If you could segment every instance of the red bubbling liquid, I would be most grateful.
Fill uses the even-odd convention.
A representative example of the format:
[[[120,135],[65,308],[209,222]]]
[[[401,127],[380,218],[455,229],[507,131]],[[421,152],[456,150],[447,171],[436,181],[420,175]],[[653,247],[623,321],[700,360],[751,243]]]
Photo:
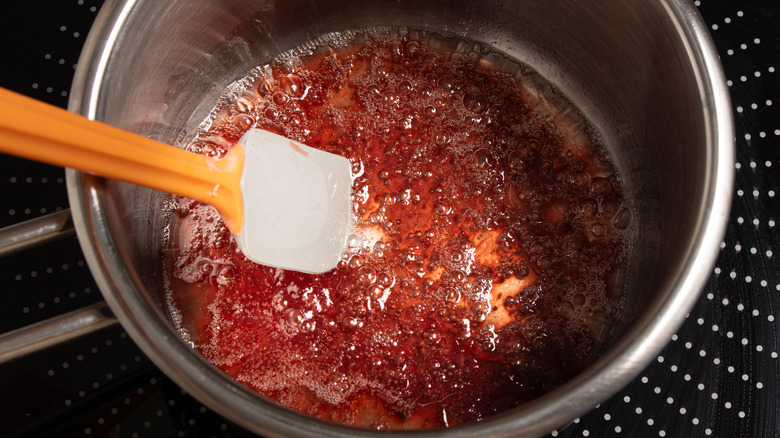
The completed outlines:
[[[524,67],[514,76],[491,67],[490,52],[481,46],[413,33],[377,32],[339,36],[351,44],[320,44],[305,59],[290,56],[254,72],[231,89],[189,148],[207,155],[222,155],[253,125],[349,158],[353,165],[353,194],[356,223],[349,250],[337,269],[323,275],[309,275],[256,265],[243,257],[213,209],[186,199],[173,199],[166,267],[172,309],[182,333],[202,355],[239,382],[284,405],[322,419],[361,427],[394,429],[446,427],[479,420],[529,401],[555,388],[582,370],[618,314],[623,289],[618,280],[627,263],[631,214],[612,166],[582,117],[535,74]]]

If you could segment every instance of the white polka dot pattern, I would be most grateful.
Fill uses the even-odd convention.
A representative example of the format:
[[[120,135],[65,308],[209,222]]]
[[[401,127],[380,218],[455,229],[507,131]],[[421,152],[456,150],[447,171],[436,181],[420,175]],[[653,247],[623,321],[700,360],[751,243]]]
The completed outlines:
[[[555,437],[778,436],[780,412],[778,401],[778,328],[775,321],[780,291],[780,271],[776,255],[780,239],[775,229],[780,213],[776,194],[780,187],[780,123],[778,75],[780,60],[779,13],[760,0],[695,0],[709,27],[726,70],[737,129],[737,181],[731,221],[709,283],[685,323],[653,363],[623,390],[568,426],[549,433]],[[115,326],[57,347],[49,351],[0,366],[0,400],[15,400],[5,404],[0,435],[51,436],[251,436],[239,427],[229,423],[186,394],[149,362],[119,326]],[[35,32],[25,44],[10,44],[4,58],[17,61],[18,69],[0,69],[0,85],[59,106],[65,106],[76,60],[101,0],[61,0],[41,9],[38,2],[13,2],[18,10],[0,17],[3,41],[18,40],[17,28],[32,28],[25,20],[35,20]],[[60,241],[4,260],[0,267],[0,316],[0,333],[96,302],[100,298],[75,239]],[[0,227],[68,207],[62,170],[0,155]]]

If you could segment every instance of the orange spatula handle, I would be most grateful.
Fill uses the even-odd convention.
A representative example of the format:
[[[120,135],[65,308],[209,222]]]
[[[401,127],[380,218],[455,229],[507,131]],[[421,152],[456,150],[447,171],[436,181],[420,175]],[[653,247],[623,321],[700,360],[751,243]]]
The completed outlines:
[[[0,152],[59,166],[68,167],[99,176],[116,179],[191,198],[214,206],[220,213],[232,233],[240,231],[243,221],[243,207],[240,189],[240,181],[244,163],[243,147],[235,145],[224,158],[219,159],[206,157],[101,123],[19,94],[0,88]]]

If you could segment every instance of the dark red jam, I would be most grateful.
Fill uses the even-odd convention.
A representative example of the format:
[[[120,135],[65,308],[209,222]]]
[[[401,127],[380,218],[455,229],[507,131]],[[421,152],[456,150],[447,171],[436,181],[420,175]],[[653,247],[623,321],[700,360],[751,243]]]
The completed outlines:
[[[348,252],[337,269],[322,275],[309,275],[261,266],[244,259],[214,209],[186,199],[173,199],[166,267],[171,309],[184,335],[203,356],[241,383],[286,406],[321,419],[363,427],[393,429],[446,427],[480,420],[529,401],[564,383],[585,367],[620,311],[621,277],[629,255],[631,213],[611,164],[583,117],[529,69],[518,67],[514,75],[495,68],[490,59],[505,59],[478,45],[411,33],[351,34],[351,45],[321,45],[305,58],[289,57],[256,71],[232,88],[189,148],[206,155],[222,155],[249,127],[259,127],[349,158],[353,166],[353,195],[356,224]]]

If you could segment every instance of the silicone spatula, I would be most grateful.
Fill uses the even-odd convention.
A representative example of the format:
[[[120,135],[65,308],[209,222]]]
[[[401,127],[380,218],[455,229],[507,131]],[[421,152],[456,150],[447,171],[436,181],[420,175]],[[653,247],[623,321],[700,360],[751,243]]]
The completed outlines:
[[[263,130],[251,129],[221,158],[206,157],[101,123],[7,90],[0,88],[0,152],[140,185],[204,202],[216,208],[245,256],[256,263],[307,273],[324,273],[334,268],[343,254],[351,227],[351,166],[346,158],[315,149]]]

